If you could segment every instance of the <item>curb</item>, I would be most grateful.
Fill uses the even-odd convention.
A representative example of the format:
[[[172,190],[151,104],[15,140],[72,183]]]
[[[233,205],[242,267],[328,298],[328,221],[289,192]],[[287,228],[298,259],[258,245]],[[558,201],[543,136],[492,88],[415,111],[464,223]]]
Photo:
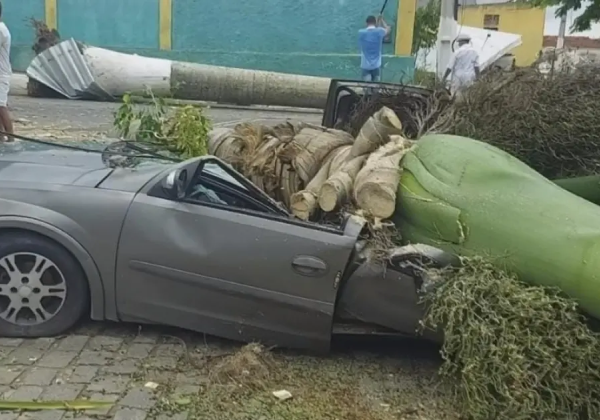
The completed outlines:
[[[167,106],[193,106],[220,109],[231,109],[270,112],[291,113],[314,114],[322,114],[324,110],[312,108],[300,108],[277,106],[253,105],[242,105],[219,103],[215,103],[202,101],[184,100],[169,98],[162,98]],[[153,99],[139,96],[132,96],[131,98],[134,103],[145,104],[151,104]]]

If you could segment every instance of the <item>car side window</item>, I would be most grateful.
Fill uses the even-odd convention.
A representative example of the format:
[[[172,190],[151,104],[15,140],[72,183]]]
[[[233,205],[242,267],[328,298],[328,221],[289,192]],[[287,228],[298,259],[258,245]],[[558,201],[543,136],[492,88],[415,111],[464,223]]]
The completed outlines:
[[[262,212],[267,211],[262,207],[243,196],[249,193],[248,189],[223,169],[217,164],[211,162],[207,162],[196,176],[192,183],[186,201],[201,204],[210,204]]]

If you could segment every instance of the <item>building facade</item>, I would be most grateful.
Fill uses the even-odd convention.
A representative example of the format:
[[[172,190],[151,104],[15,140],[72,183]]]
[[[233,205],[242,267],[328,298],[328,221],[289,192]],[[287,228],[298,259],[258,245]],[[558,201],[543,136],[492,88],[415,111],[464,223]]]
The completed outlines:
[[[49,26],[57,29],[62,39],[73,38],[84,43],[129,53],[216,65],[327,77],[356,79],[360,77],[357,32],[365,23],[366,15],[378,15],[382,4],[382,0],[247,0],[242,2],[229,0],[3,0],[4,18],[13,36],[12,62],[16,70],[24,71],[33,56],[34,31],[29,21],[32,17],[46,22]],[[410,80],[415,68],[411,50],[416,0],[388,0],[384,15],[393,28],[389,42],[384,45],[385,54],[382,74],[385,81]]]
[[[534,8],[527,5],[513,2],[499,3],[490,3],[480,0],[463,0],[458,12],[458,24],[462,25],[522,35],[522,45],[511,51],[515,57],[515,65],[520,66],[528,66],[534,63],[543,47],[545,16],[545,8]]]
[[[564,49],[566,54],[572,56],[573,60],[600,65],[600,38],[593,38],[582,36],[566,36],[564,39]],[[544,36],[543,45],[543,52],[546,53],[551,52],[556,48],[558,37],[556,36]]]

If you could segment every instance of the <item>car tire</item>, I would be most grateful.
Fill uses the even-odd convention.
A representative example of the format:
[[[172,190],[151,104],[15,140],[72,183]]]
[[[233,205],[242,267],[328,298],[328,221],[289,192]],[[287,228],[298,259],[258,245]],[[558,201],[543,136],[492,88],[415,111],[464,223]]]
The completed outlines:
[[[89,288],[86,277],[77,260],[59,244],[43,236],[27,232],[12,232],[0,235],[0,337],[13,337],[26,338],[55,336],[66,332],[78,322],[89,307]]]

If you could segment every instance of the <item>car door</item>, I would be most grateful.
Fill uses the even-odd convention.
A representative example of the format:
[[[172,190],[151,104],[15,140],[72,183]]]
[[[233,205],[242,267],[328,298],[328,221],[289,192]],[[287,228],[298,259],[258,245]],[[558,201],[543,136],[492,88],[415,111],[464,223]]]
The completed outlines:
[[[326,350],[329,346],[338,283],[348,262],[361,226],[350,222],[344,230],[329,229],[299,222],[267,212],[251,211],[220,203],[175,201],[141,192],[133,201],[123,226],[117,265],[117,303],[120,316],[125,319],[173,325],[227,338],[248,341],[256,340],[275,345]]]

